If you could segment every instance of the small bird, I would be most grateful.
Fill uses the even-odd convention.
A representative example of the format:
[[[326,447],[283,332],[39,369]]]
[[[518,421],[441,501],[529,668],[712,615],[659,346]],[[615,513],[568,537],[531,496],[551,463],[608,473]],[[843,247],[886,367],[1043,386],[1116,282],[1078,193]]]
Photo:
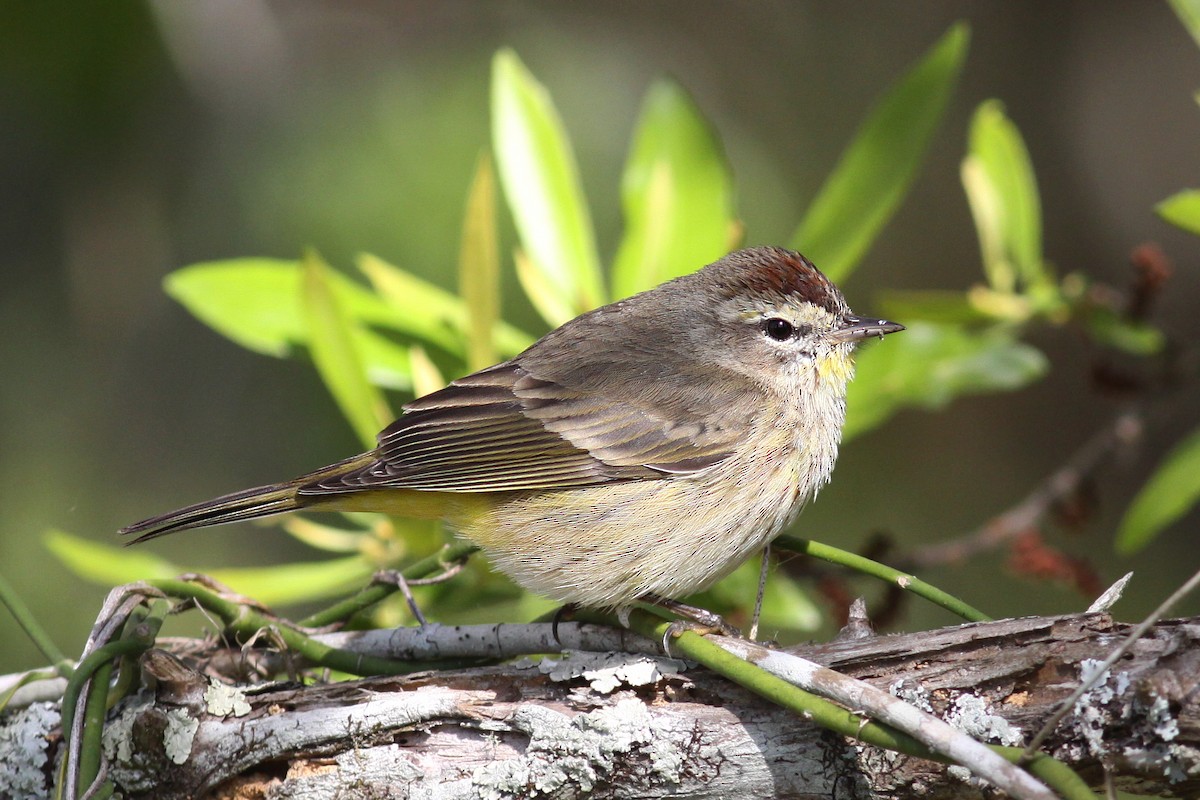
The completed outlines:
[[[401,416],[379,435],[377,448],[286,482],[241,491],[132,524],[121,531],[139,542],[179,530],[250,519],[299,509],[378,512],[444,520],[455,532],[483,546],[493,565],[521,586],[558,602],[596,609],[625,609],[639,599],[676,599],[706,589],[770,542],[829,478],[838,451],[855,343],[904,329],[897,323],[853,315],[838,288],[800,254],[772,246],[734,252],[698,271],[582,315],[553,330],[513,359],[473,373],[406,405]]]

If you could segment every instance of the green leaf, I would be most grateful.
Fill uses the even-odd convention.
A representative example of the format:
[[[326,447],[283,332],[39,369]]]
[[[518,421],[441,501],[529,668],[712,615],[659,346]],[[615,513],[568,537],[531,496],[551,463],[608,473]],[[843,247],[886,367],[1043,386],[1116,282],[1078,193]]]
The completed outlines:
[[[1193,39],[1200,45],[1200,0],[1169,0],[1169,3]]]
[[[1039,286],[1049,281],[1042,251],[1042,227],[1040,201],[1030,158],[1017,128],[1005,115],[1001,102],[991,100],[980,105],[973,118],[969,138],[969,150],[962,166],[962,177],[979,237],[985,273],[993,289],[1002,292],[1014,292],[1019,278],[1027,286]]]
[[[237,568],[210,570],[205,572],[235,590],[268,605],[300,602],[336,596],[366,580],[377,568],[359,555],[326,561],[277,565],[263,568]],[[102,585],[117,585],[144,580],[169,579],[185,573],[197,571],[158,557],[146,550],[130,549],[95,542],[58,530],[49,530],[42,538],[49,551],[72,571],[87,580]]]
[[[389,313],[400,319],[404,319],[409,332],[428,343],[435,345],[457,356],[464,356],[463,338],[460,332],[465,317],[461,300],[451,293],[400,268],[392,265],[375,256],[366,253],[357,255],[356,265],[371,283],[374,290],[389,308]]]
[[[126,548],[103,544],[52,528],[43,534],[43,542],[49,551],[72,572],[89,581],[103,585],[117,585],[143,580],[172,578],[186,571],[182,567],[157,556],[147,549]]]
[[[353,331],[357,325],[342,309],[330,282],[329,269],[315,252],[308,252],[303,262],[303,309],[308,328],[310,350],[314,364],[341,410],[368,449],[376,444],[376,435],[393,417],[381,393],[370,381],[357,348]]]
[[[361,555],[311,562],[290,563],[258,568],[228,568],[212,570],[208,574],[238,592],[269,606],[299,603],[339,596],[367,581],[377,568]]]
[[[301,273],[298,261],[258,258],[246,258],[195,264],[173,272],[164,280],[167,293],[203,322],[221,334],[250,350],[275,357],[286,357],[308,344],[308,333],[301,307]],[[367,328],[357,328],[353,334],[372,379],[376,384],[402,389],[410,386],[407,350]],[[330,281],[346,313],[363,322],[400,329],[409,334],[419,335],[377,297],[344,276],[334,273]]]
[[[1085,317],[1085,323],[1093,339],[1099,343],[1114,347],[1135,355],[1144,356],[1153,355],[1161,351],[1165,344],[1165,338],[1161,331],[1145,323],[1129,321],[1111,309],[1098,307],[1091,310]]]
[[[692,98],[675,82],[661,79],[648,90],[622,179],[622,196],[626,230],[615,260],[612,277],[612,297],[624,297],[688,273],[720,258],[727,252],[735,225],[732,177],[719,141]]]
[[[1012,338],[1010,332],[994,329],[977,334],[957,326],[915,322],[905,331],[864,349],[857,357],[856,378],[850,385],[847,397],[847,418],[842,439],[847,440],[880,424],[902,407],[913,406],[936,409],[963,395],[1009,391],[1025,386],[1045,373],[1049,365],[1041,352]]]
[[[1184,230],[1200,236],[1200,190],[1193,190],[1182,191],[1159,203],[1155,210],[1162,219]]]
[[[1116,550],[1122,554],[1131,554],[1143,548],[1161,531],[1180,518],[1200,500],[1200,429],[1196,429],[1171,451],[1157,470],[1137,495],[1123,518],[1116,537]]]
[[[364,541],[368,534],[363,528],[348,529],[319,523],[299,514],[289,514],[279,520],[278,524],[292,537],[315,549],[339,553],[357,553],[363,550]],[[355,512],[355,518],[366,517],[369,513],[371,518],[378,519],[386,515],[364,512]]]
[[[429,357],[423,348],[414,345],[410,350],[410,363],[412,368],[414,392],[418,398],[444,388],[448,383],[437,366]]]
[[[382,299],[390,317],[396,320],[404,320],[408,333],[420,331],[419,338],[438,345],[455,355],[465,357],[463,343],[466,339],[471,322],[467,307],[462,299],[445,290],[371,254],[361,254],[357,260],[358,269],[364,273]],[[491,340],[495,348],[504,356],[514,355],[532,344],[533,337],[498,319],[492,327]]]
[[[570,142],[546,89],[534,78],[511,49],[501,49],[493,60],[491,95],[493,145],[502,184],[520,239],[533,267],[541,279],[540,291],[530,294],[539,312],[552,325],[557,325],[604,302],[605,296],[593,229]]]
[[[492,335],[500,315],[500,267],[495,199],[495,177],[490,158],[485,153],[480,157],[469,192],[463,226],[459,263],[459,278],[460,294],[466,309],[467,368],[472,371],[490,366],[497,361]]]
[[[859,262],[908,191],[927,146],[939,122],[962,66],[968,43],[968,26],[957,22],[881,101],[861,127],[814,201],[791,240],[792,246],[805,254],[835,282],[845,279]]]

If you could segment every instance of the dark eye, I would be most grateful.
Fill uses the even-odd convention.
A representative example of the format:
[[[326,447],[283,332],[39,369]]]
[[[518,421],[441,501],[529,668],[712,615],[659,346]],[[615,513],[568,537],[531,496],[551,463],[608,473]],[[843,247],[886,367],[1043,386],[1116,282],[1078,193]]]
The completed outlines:
[[[766,335],[777,341],[785,341],[792,338],[795,333],[795,329],[793,325],[786,320],[779,318],[769,318],[763,322],[763,330]]]

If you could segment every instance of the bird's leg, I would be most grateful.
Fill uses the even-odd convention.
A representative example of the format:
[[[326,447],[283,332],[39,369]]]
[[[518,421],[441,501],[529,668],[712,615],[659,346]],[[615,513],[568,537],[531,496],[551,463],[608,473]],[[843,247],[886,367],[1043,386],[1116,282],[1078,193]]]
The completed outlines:
[[[751,624],[746,637],[751,641],[755,641],[757,637],[760,618],[764,600],[766,583],[768,575],[770,552],[770,542],[763,546],[758,586]]]

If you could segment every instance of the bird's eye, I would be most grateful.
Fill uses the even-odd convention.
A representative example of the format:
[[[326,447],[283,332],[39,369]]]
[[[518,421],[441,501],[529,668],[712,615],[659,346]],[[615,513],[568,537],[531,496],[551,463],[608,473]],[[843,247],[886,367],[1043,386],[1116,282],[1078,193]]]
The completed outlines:
[[[777,341],[785,341],[792,338],[795,333],[795,329],[793,325],[785,319],[779,318],[769,318],[763,322],[763,330],[766,335]]]

